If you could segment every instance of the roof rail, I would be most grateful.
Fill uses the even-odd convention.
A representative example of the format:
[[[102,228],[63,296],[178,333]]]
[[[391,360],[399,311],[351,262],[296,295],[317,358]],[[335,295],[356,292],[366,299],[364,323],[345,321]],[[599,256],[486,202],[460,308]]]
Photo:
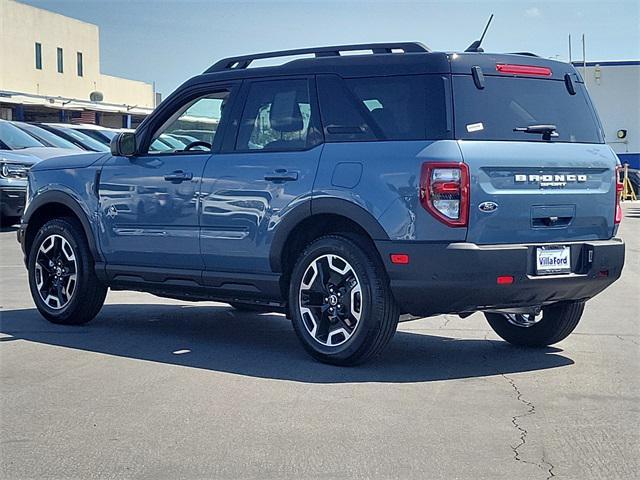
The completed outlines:
[[[340,52],[364,50],[371,50],[373,54],[381,54],[394,53],[393,50],[400,50],[404,53],[418,53],[430,52],[430,49],[421,43],[417,42],[401,42],[397,43],[375,43],[332,46],[277,51],[225,58],[217,62],[208,68],[204,73],[210,73],[233,69],[245,69],[255,60],[259,59],[274,58],[297,55],[312,54],[318,57],[340,56]]]

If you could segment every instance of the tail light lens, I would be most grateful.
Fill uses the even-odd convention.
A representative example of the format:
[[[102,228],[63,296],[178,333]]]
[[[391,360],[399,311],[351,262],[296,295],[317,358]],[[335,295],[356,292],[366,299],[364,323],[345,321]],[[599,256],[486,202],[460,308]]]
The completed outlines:
[[[614,220],[615,224],[620,224],[623,216],[623,214],[620,202],[624,186],[621,179],[621,175],[623,170],[623,166],[617,166],[615,171],[616,179],[616,188],[615,211],[615,218]]]
[[[496,69],[498,72],[519,75],[552,76],[552,71],[549,67],[544,67],[528,65],[504,64],[496,64]]]
[[[468,220],[469,196],[469,174],[467,165],[463,163],[443,163],[427,162],[422,165],[420,188],[420,198],[422,206],[438,220],[452,227],[462,227],[467,226]]]

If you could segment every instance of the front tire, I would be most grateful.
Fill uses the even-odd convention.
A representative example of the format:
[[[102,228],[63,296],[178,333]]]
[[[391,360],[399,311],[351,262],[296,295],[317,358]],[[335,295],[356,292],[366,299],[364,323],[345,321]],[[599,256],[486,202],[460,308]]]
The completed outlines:
[[[103,305],[108,288],[99,281],[95,274],[94,263],[85,235],[80,225],[74,219],[61,218],[48,221],[37,233],[31,247],[28,262],[28,278],[32,297],[39,312],[49,321],[56,324],[75,325],[87,323],[95,317]]]
[[[492,328],[502,339],[514,345],[530,347],[545,347],[559,342],[566,338],[578,325],[584,310],[584,302],[565,302],[543,307],[540,318],[527,315],[520,315],[496,313],[485,313],[485,317]]]
[[[321,362],[339,365],[353,365],[365,362],[379,354],[389,342],[395,332],[399,318],[399,309],[392,295],[385,270],[374,249],[366,239],[356,236],[329,235],[317,239],[307,247],[293,268],[289,292],[289,305],[295,331],[308,353]]]

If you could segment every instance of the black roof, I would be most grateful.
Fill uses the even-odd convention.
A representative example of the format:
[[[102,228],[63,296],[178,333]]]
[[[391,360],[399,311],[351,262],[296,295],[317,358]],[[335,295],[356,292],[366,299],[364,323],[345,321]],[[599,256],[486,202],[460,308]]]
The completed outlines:
[[[222,59],[211,66],[204,73],[189,80],[186,84],[199,83],[204,81],[307,74],[338,74],[345,77],[399,75],[397,74],[471,74],[472,66],[479,66],[485,75],[514,76],[496,71],[496,64],[512,64],[538,66],[550,68],[553,74],[547,78],[562,80],[566,73],[575,74],[576,70],[571,64],[543,58],[528,52],[509,53],[453,52],[434,52],[422,44],[415,42],[400,42],[396,43],[359,44],[299,49],[239,56]],[[271,58],[282,58],[307,55],[307,58],[297,58],[276,66],[249,67],[256,60]],[[357,54],[344,55],[340,52],[357,52]]]

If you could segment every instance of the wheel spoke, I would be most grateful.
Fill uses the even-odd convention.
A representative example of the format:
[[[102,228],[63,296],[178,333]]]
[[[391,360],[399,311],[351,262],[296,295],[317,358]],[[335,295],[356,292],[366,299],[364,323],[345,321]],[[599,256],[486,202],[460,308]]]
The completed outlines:
[[[44,255],[42,256],[38,256],[36,260],[37,264],[49,275],[50,271],[49,261]]]
[[[326,340],[330,330],[330,323],[327,312],[323,309],[321,314],[319,316],[319,323],[318,328],[316,334],[316,339],[322,340]]]
[[[55,286],[55,295],[61,305],[67,302],[65,300],[64,297],[63,288],[61,283],[57,283]]]
[[[309,308],[318,307],[322,307],[325,303],[324,299],[325,297],[324,293],[316,291],[308,290],[302,294],[301,305]]]
[[[528,328],[540,322],[543,318],[543,313],[541,312],[537,314],[513,314],[509,313],[503,315],[508,322],[513,325],[522,328]]]
[[[327,272],[328,268],[325,262],[320,259],[315,262],[318,273],[315,283],[316,289],[317,291],[326,292],[327,278]]]

